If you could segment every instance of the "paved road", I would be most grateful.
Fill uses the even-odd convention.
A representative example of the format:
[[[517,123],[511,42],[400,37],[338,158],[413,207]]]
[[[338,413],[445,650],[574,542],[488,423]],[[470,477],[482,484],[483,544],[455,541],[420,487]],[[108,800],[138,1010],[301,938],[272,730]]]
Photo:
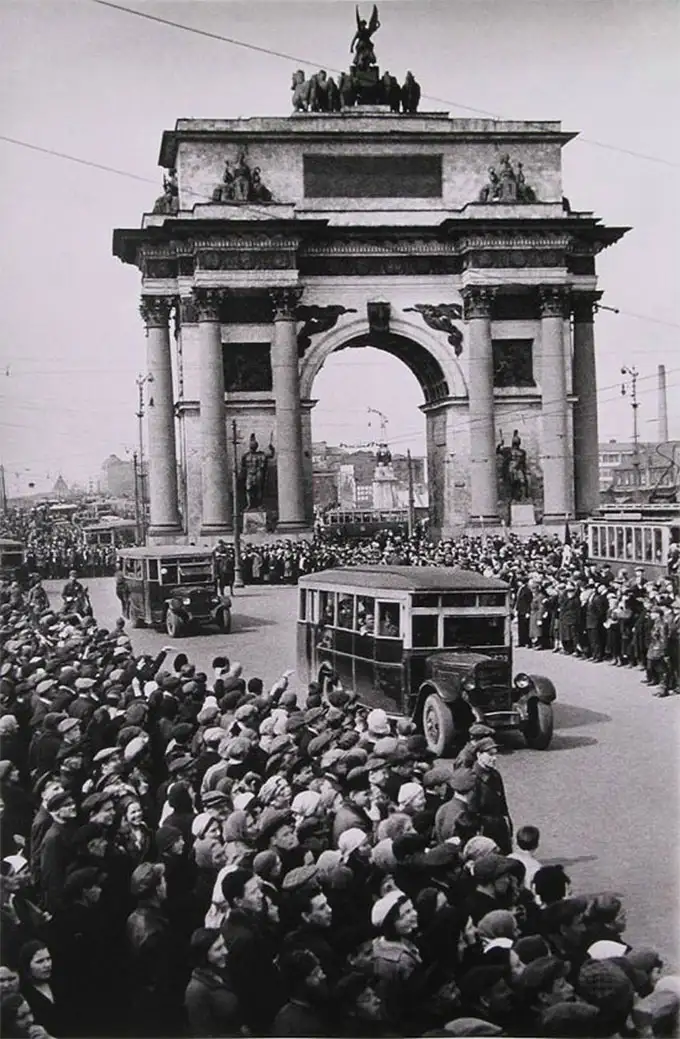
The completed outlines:
[[[598,665],[552,653],[518,650],[515,661],[516,669],[546,673],[558,687],[553,744],[548,752],[527,751],[519,741],[510,742],[500,760],[515,824],[535,823],[541,829],[540,859],[564,863],[578,894],[612,890],[623,895],[628,912],[627,940],[634,945],[651,943],[661,951],[668,963],[680,968],[679,884],[678,767],[680,696],[656,700],[640,682],[641,672]],[[174,644],[210,675],[211,658],[221,653],[243,663],[246,674],[272,682],[285,668],[295,666],[295,633],[296,589],[288,587],[249,587],[234,597],[234,626],[231,635],[213,634],[177,640]],[[112,578],[87,581],[99,622],[111,626],[118,614]],[[131,633],[136,651],[155,653],[170,640],[163,634],[146,629]]]

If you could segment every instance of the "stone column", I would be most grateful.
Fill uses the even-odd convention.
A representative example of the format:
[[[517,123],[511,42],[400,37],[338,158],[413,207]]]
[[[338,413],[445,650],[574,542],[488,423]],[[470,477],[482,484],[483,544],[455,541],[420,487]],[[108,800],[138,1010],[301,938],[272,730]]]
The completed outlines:
[[[150,523],[148,537],[161,540],[166,536],[175,537],[183,532],[178,509],[177,470],[174,410],[169,327],[169,317],[173,300],[166,297],[142,296],[140,312],[146,325],[147,346],[148,402],[146,411],[147,423]]]
[[[298,532],[307,528],[304,507],[304,479],[302,449],[301,411],[295,309],[301,296],[301,289],[281,289],[270,292],[274,310],[274,333],[271,346],[271,361],[276,414],[276,433],[278,508],[277,533]]]
[[[599,445],[593,315],[594,305],[601,296],[600,292],[577,292],[572,296],[573,322],[573,392],[577,399],[573,409],[575,508],[576,516],[581,519],[591,514],[599,506]]]
[[[541,323],[541,379],[542,401],[542,461],[544,488],[544,519],[550,521],[562,520],[571,513],[572,490],[572,478],[568,437],[568,415],[564,323],[568,298],[566,289],[560,286],[547,286],[540,289]]]
[[[208,537],[230,533],[232,529],[229,488],[230,478],[227,457],[225,396],[223,362],[219,310],[221,295],[219,290],[194,290],[199,332],[199,383],[201,458],[202,513],[201,536]]]
[[[463,291],[469,358],[469,375],[468,379],[469,399],[470,471],[470,521],[475,522],[498,523],[493,377],[493,364],[491,330],[491,309],[493,297],[493,289],[471,286]]]

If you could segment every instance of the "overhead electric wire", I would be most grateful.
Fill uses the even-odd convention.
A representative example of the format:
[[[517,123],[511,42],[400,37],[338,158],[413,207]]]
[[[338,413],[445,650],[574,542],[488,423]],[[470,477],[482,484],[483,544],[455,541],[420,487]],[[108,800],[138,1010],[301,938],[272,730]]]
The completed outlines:
[[[96,5],[109,8],[153,22],[249,50],[298,63],[318,67],[322,66],[338,74],[345,70],[297,56],[207,30],[181,23],[106,0],[90,0]],[[660,156],[655,156],[597,140],[578,136],[581,142],[672,168],[680,168],[680,163]],[[423,93],[421,98],[447,105],[500,121],[507,118],[495,113],[458,102]],[[526,125],[543,128],[542,123],[534,120],[524,121]]]

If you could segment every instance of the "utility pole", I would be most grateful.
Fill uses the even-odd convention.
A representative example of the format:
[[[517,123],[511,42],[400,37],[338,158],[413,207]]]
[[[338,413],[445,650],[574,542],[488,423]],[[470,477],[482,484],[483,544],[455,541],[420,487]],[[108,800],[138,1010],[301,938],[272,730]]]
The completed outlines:
[[[412,458],[410,448],[407,451],[408,475],[408,532],[409,538],[413,536],[414,530],[414,490],[413,471]]]
[[[238,447],[239,439],[236,420],[232,420],[232,435],[233,457],[232,480],[232,503],[234,558],[234,588],[240,588],[244,587],[242,571],[240,537],[241,539],[241,516],[239,504],[239,490]]]
[[[140,536],[140,544],[144,544],[146,533],[146,494],[144,468],[143,420],[144,414],[144,394],[143,390],[145,383],[149,380],[149,376],[140,374],[136,380],[138,391],[138,408],[136,415],[138,422],[138,433],[139,445],[138,460],[139,488],[138,492],[140,520],[139,526]]]
[[[636,367],[621,366],[621,375],[630,377],[630,387],[631,405],[633,412],[633,463],[634,501],[640,501],[640,478],[639,434],[638,427],[638,413],[639,403],[637,397],[637,382],[639,373]],[[629,391],[624,381],[621,387],[621,393],[624,397]]]
[[[139,481],[138,468],[138,456],[136,450],[133,454],[134,491],[135,511],[136,537],[136,541],[139,546],[143,543],[143,534],[140,511]]]
[[[4,515],[7,510],[7,497],[5,477],[5,469],[3,464],[0,464],[0,515]]]

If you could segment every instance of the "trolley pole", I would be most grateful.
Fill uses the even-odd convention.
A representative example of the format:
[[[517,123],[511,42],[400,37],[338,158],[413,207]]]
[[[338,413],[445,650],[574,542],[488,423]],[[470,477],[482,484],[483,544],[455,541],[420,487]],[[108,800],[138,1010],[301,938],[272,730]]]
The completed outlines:
[[[237,450],[239,440],[236,421],[232,420],[233,465],[232,470],[232,504],[234,556],[234,588],[240,588],[244,587],[242,571],[240,538],[241,538],[241,518],[239,505],[238,464],[238,457]]]
[[[413,535],[414,531],[414,490],[413,471],[412,458],[410,448],[407,451],[408,475],[408,535],[410,539]]]
[[[638,416],[639,403],[637,396],[637,382],[639,373],[636,367],[623,366],[620,374],[630,376],[631,387],[630,392],[633,415],[633,492],[634,501],[639,502],[641,493]],[[623,383],[621,389],[622,395],[626,396],[627,390],[626,384]]]

